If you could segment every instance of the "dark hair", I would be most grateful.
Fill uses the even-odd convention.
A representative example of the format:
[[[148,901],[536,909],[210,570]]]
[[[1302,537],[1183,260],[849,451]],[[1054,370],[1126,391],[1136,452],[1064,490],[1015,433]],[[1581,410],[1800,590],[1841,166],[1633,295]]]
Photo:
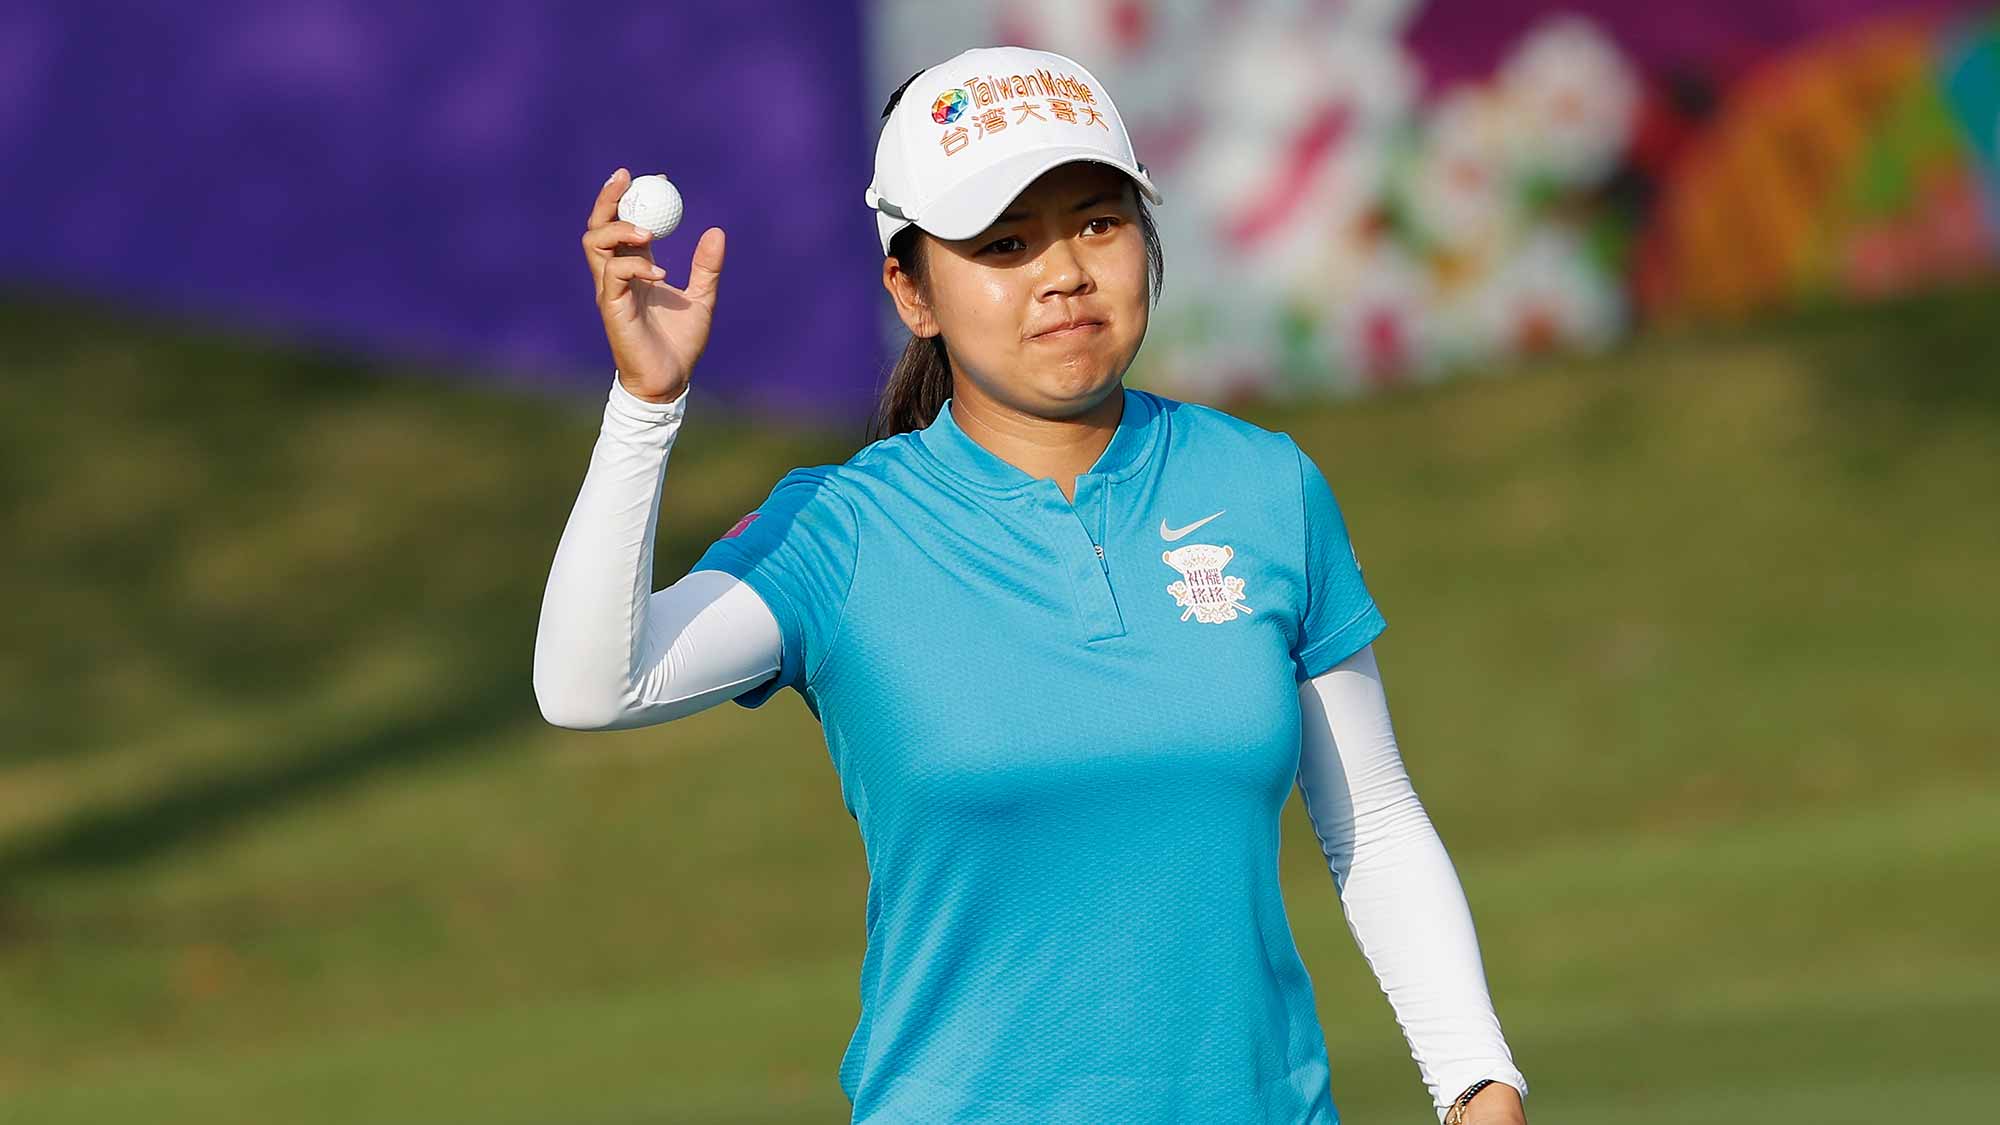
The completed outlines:
[[[864,441],[869,443],[903,432],[922,428],[931,423],[952,391],[952,375],[945,342],[941,334],[926,338],[913,334],[890,370],[880,392],[878,402]],[[1163,256],[1158,231],[1146,199],[1133,182],[1138,221],[1148,260],[1149,302],[1157,302],[1164,280]],[[905,227],[892,238],[888,251],[923,293],[926,279],[925,245],[915,224]],[[909,85],[924,72],[918,71],[893,92],[881,114],[886,120]]]

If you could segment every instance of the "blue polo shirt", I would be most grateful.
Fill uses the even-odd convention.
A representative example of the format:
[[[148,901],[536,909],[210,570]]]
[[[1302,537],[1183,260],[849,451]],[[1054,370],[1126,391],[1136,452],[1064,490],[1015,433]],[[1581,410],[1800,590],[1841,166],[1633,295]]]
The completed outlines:
[[[1211,408],[1127,387],[1115,435],[1067,500],[1053,480],[1030,477],[963,433],[947,404],[930,426],[870,443],[846,462],[790,471],[744,527],[712,544],[694,567],[737,574],[767,601],[784,635],[780,672],[736,699],[756,708],[785,686],[797,690],[822,726],[846,807],[859,825],[870,875],[859,1018],[838,1071],[856,1123],[1040,1125],[1337,1125],[1324,1038],[1279,891],[1280,812],[1296,782],[1300,751],[1299,683],[1363,648],[1383,630],[1328,482],[1292,439]]]

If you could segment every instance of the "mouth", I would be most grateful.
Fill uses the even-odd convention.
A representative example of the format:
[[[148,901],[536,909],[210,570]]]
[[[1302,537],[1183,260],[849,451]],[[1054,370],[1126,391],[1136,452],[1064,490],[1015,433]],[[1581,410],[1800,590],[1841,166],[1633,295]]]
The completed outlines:
[[[1061,340],[1075,338],[1102,330],[1104,326],[1103,321],[1091,319],[1082,319],[1030,336],[1029,340]]]

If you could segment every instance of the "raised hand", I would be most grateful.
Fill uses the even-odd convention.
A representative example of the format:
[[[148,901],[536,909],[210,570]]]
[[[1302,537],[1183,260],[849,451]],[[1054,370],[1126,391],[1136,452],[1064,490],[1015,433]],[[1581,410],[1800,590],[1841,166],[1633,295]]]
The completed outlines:
[[[668,283],[666,271],[654,261],[651,251],[652,232],[616,217],[618,200],[631,183],[628,169],[621,167],[603,184],[591,210],[581,242],[595,282],[598,303],[620,381],[635,396],[655,402],[670,402],[683,392],[708,341],[724,257],[725,235],[721,227],[706,228],[695,247],[685,289]]]

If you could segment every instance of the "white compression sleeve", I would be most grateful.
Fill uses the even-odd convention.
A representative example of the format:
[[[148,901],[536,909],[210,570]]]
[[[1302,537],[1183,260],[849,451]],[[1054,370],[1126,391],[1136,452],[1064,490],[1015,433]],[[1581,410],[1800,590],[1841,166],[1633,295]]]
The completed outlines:
[[[782,641],[777,620],[754,590],[731,574],[696,569],[668,587],[650,594],[655,538],[667,459],[685,413],[688,390],[667,404],[634,397],[614,378],[586,475],[555,554],[542,605],[534,653],[533,688],[543,715],[552,724],[582,730],[613,730],[663,723],[732,698],[779,671]]]
[[[1485,1077],[1510,1085],[1526,1097],[1527,1081],[1516,1067],[1492,1006],[1469,906],[1453,865],[1410,780],[1397,745],[1372,644],[1301,686],[1302,750],[1298,780],[1310,820],[1328,862],[1351,932],[1388,998],[1440,1118],[1464,1088]]]

